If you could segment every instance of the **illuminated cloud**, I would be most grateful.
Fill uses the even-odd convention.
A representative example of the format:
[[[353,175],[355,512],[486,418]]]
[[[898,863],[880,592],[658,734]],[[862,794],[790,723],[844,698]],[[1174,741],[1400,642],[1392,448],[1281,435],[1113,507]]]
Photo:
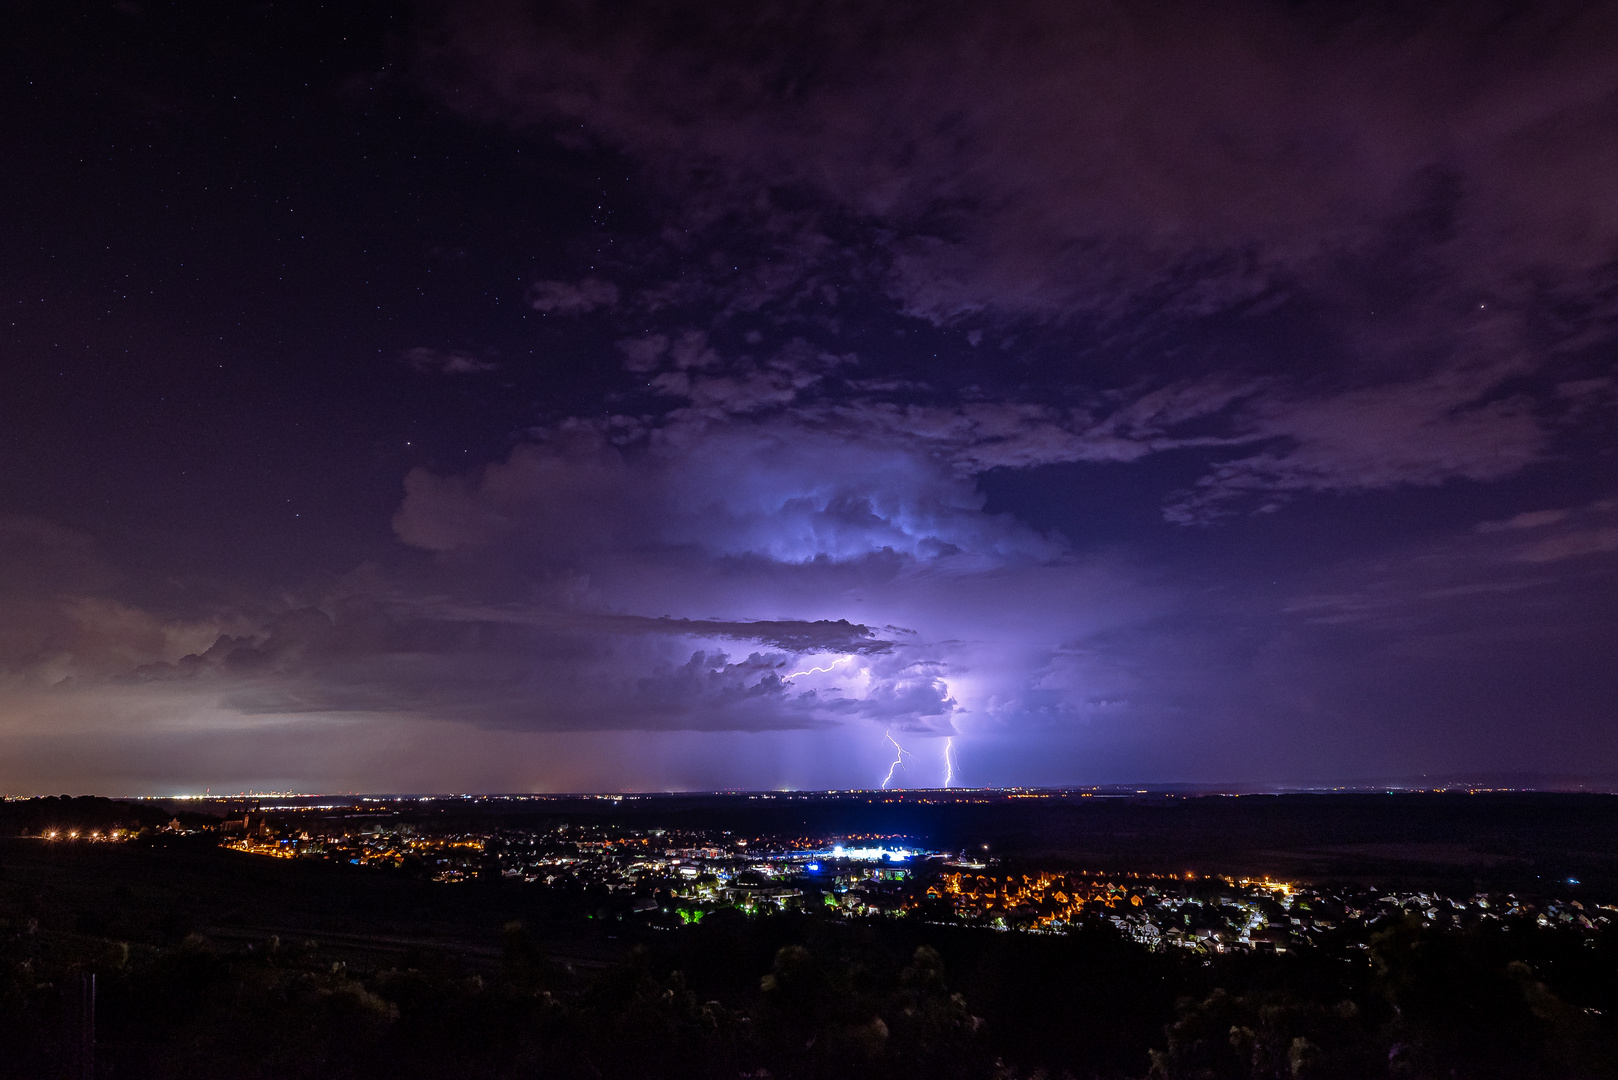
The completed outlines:
[[[326,85],[281,59],[240,69],[281,83],[274,94],[130,53],[127,71],[53,53],[26,71],[43,113],[20,168],[17,259],[89,252],[71,275],[39,268],[15,311],[19,376],[8,383],[7,504],[38,516],[0,519],[0,781],[138,787],[201,777],[349,788],[875,785],[903,744],[914,781],[959,783],[1339,778],[1480,765],[1609,767],[1618,569],[1611,446],[1617,437],[1618,15],[1603,5],[1546,3],[1505,15],[1473,5],[1190,3],[831,4],[475,0],[426,6],[385,72],[347,70]],[[103,79],[94,111],[135,155],[116,170],[84,170],[60,133]],[[281,9],[253,9],[238,42],[318,39],[262,34]],[[166,195],[128,214],[130,176]],[[163,132],[128,102],[172,101]]]

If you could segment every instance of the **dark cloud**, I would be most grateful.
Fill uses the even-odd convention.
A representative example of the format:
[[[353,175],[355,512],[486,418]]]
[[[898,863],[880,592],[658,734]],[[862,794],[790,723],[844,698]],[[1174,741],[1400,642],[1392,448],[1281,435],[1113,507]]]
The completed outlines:
[[[138,667],[119,681],[138,686],[166,685],[242,713],[278,715],[359,713],[424,717],[532,731],[658,729],[750,731],[825,726],[842,714],[873,715],[893,720],[946,713],[941,692],[926,693],[908,676],[883,685],[880,696],[857,702],[845,701],[835,688],[797,688],[794,661],[826,652],[881,661],[894,645],[845,620],[736,622],[627,616],[559,610],[477,609],[461,605],[376,600],[352,594],[321,606],[284,611],[250,633],[221,636],[202,652]],[[691,642],[754,641],[770,650],[735,660],[724,650]]]
[[[611,282],[591,277],[575,283],[556,281],[537,281],[528,289],[527,301],[534,310],[545,314],[580,315],[602,308],[610,308],[619,302],[619,288]]]
[[[1361,626],[1374,631],[1399,631],[1418,636],[1431,626],[1444,638],[1468,635],[1525,642],[1609,634],[1604,604],[1577,616],[1576,595],[1605,595],[1618,580],[1609,554],[1618,550],[1618,503],[1603,499],[1589,506],[1525,511],[1503,520],[1482,521],[1469,530],[1338,566],[1320,582],[1333,587],[1294,599],[1285,608],[1288,614],[1322,625]]]
[[[1588,368],[1592,327],[1612,325],[1618,209],[1607,178],[1618,163],[1618,79],[1608,61],[1618,28],[1608,5],[1546,4],[1509,11],[1436,3],[1395,11],[1382,6],[1048,4],[1035,1],[1005,6],[685,5],[446,6],[430,57],[439,90],[462,110],[604,143],[633,157],[667,193],[674,249],[724,244],[709,262],[678,257],[679,276],[638,287],[649,312],[697,284],[789,319],[809,302],[835,309],[852,258],[901,311],[970,330],[1056,320],[1125,344],[1222,320],[1312,321],[1320,332],[1264,381],[1231,380],[1249,358],[1220,357],[1218,375],[1187,379],[1148,348],[1126,347],[1132,378],[1069,410],[999,398],[984,408],[1016,414],[1016,434],[966,439],[957,460],[976,468],[1138,458],[1187,447],[1223,448],[1199,483],[1166,501],[1172,522],[1273,507],[1301,492],[1371,490],[1510,476],[1552,455],[1561,424],[1599,389],[1567,375]],[[798,402],[806,386],[747,363],[718,373],[660,375],[658,388],[702,408],[753,410]],[[916,428],[967,430],[976,422],[953,404],[915,416]],[[842,415],[886,421],[907,404],[853,396]],[[761,248],[723,242],[739,219],[774,239]],[[638,337],[630,366],[653,371],[660,336]],[[1575,330],[1551,311],[1578,311]]]
[[[423,347],[417,347],[406,351],[403,357],[404,362],[416,372],[450,375],[463,375],[487,373],[498,369],[498,365],[490,361],[482,360],[462,351],[446,351]]]
[[[240,618],[229,613],[207,612],[192,618],[171,618],[129,603],[118,596],[119,576],[91,538],[82,533],[33,518],[0,517],[0,682],[15,688],[37,688],[103,680],[140,664],[176,658],[218,636],[223,628],[240,624]]]
[[[1526,531],[1524,541],[1511,552],[1517,562],[1539,564],[1606,556],[1618,551],[1618,501],[1602,500],[1579,510],[1534,511],[1517,515],[1504,524],[1512,531]]]
[[[1537,265],[1577,275],[1608,264],[1618,216],[1608,185],[1616,80],[1607,61],[1618,24],[1605,4],[1547,4],[1507,11],[1460,4],[1424,4],[1396,13],[1377,5],[1139,5],[1018,3],[1010,6],[710,4],[610,5],[573,2],[539,9],[503,3],[446,6],[436,58],[446,90],[465,107],[611,142],[688,185],[802,186],[826,196],[840,210],[897,227],[892,285],[911,308],[948,319],[987,306],[1057,311],[1160,291],[1185,310],[1223,309],[1341,261],[1394,246],[1419,246],[1470,279],[1502,282]],[[1510,256],[1505,265],[1462,260],[1483,251]]]

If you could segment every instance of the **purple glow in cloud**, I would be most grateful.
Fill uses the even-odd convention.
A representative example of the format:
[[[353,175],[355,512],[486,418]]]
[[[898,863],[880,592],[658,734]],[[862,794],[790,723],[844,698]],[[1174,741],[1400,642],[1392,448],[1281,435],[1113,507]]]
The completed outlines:
[[[157,50],[104,72],[76,52],[17,58],[20,85],[56,88],[14,112],[38,145],[6,178],[19,286],[0,501],[0,780],[19,790],[174,787],[844,787],[901,781],[916,737],[940,740],[946,786],[968,752],[973,783],[1345,778],[1467,768],[1618,769],[1606,732],[1615,685],[1618,344],[1618,15],[1608,6],[1549,2],[1499,17],[1474,5],[1066,4],[570,3],[539,6],[493,1],[426,6],[408,42],[373,26],[384,75],[353,58],[242,66],[276,81],[274,94]],[[115,170],[83,170],[73,85],[114,86],[91,112],[137,154]],[[260,60],[267,37],[249,20],[229,39]]]

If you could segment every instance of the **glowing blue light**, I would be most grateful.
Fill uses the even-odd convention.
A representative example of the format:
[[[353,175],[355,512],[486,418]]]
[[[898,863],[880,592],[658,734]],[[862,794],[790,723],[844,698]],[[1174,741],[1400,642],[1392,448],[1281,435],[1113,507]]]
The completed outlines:
[[[856,861],[885,861],[902,862],[907,860],[915,853],[909,849],[899,848],[891,849],[879,846],[871,847],[845,849],[841,847],[834,849],[834,855]]]
[[[809,871],[817,871],[821,868],[819,863],[808,863],[806,867]]]

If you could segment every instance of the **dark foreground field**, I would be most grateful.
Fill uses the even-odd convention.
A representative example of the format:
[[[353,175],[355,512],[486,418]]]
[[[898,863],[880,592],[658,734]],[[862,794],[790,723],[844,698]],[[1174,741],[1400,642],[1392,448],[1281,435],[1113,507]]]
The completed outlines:
[[[1618,1075],[1618,942],[1610,928],[1590,937],[1520,919],[1462,932],[1390,919],[1360,954],[1303,948],[1280,956],[1145,950],[1098,920],[1057,936],[1005,933],[898,918],[844,921],[827,914],[750,918],[728,911],[675,931],[591,917],[579,898],[503,881],[440,885],[381,870],[242,855],[181,838],[165,846],[54,844],[16,838],[0,841],[0,1078],[86,1076],[85,980],[96,977],[95,1077],[565,1078],[1028,1077],[1122,1078],[1607,1077]],[[1313,803],[1288,817],[1282,804],[1236,800],[1173,819],[1162,806],[1065,811],[1045,821],[1019,808],[915,819],[938,839],[991,843],[1028,859],[1193,858],[1186,836],[1208,838],[1204,858],[1338,858],[1332,869],[1442,877],[1538,879],[1575,859],[1597,871],[1611,853],[1609,804],[1524,802],[1517,818],[1505,803],[1469,820],[1435,801],[1424,829],[1384,820],[1385,802],[1356,817],[1351,804]],[[702,814],[741,813],[723,804]]]

